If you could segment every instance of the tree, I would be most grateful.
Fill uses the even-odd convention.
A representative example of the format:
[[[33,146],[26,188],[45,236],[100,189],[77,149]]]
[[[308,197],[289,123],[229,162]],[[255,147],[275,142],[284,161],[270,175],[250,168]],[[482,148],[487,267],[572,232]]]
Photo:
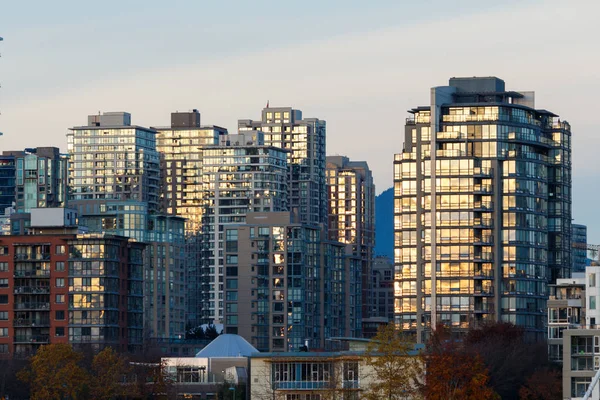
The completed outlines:
[[[110,347],[106,348],[94,356],[91,367],[93,374],[91,381],[91,389],[92,399],[97,400],[109,400],[121,396],[126,396],[128,393],[128,386],[124,385],[123,378],[131,369],[126,359],[122,356],[118,354]]]
[[[21,398],[25,399],[29,397],[29,385],[25,385],[17,379],[17,373],[27,365],[27,360],[15,357],[10,358],[0,359],[0,398],[20,399]]]
[[[90,378],[84,368],[80,365],[82,358],[81,354],[74,351],[70,345],[66,344],[50,344],[39,348],[34,356],[32,356],[28,366],[18,372],[18,379],[31,385],[31,400],[79,399],[84,397],[88,388],[87,384]]]
[[[535,371],[549,365],[546,342],[540,341],[528,341],[522,328],[506,322],[498,323],[490,323],[469,331],[464,340],[465,349],[472,354],[478,354],[489,371],[490,381],[490,386],[499,394],[502,399],[519,399],[519,390],[525,384],[528,377],[532,376]]]
[[[449,331],[440,325],[433,334],[425,352],[422,356],[427,372],[425,382],[422,388],[423,395],[429,400],[494,400],[500,398],[489,385],[489,374],[479,355],[469,353],[450,337]]]
[[[555,368],[545,367],[537,370],[529,377],[519,391],[519,396],[521,400],[562,400],[562,376],[559,370]]]
[[[369,385],[363,393],[363,398],[374,400],[387,399],[402,399],[418,395],[418,388],[422,373],[421,359],[414,354],[414,345],[402,337],[400,332],[393,323],[379,328],[376,335],[368,345],[365,359],[367,364],[372,370]]]
[[[216,328],[215,325],[211,324],[209,324],[204,331],[205,338],[211,340],[212,340],[216,339],[219,335],[219,333]]]

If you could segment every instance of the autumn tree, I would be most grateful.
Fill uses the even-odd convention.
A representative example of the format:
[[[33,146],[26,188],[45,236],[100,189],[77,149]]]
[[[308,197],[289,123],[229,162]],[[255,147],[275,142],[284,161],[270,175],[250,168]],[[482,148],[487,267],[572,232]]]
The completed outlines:
[[[74,351],[69,344],[49,344],[38,349],[35,355],[31,357],[29,364],[17,374],[19,380],[31,385],[31,400],[79,399],[84,398],[88,388],[89,375],[81,365],[82,355]]]
[[[109,400],[121,396],[126,396],[128,393],[128,386],[123,384],[123,378],[130,370],[128,362],[124,357],[118,354],[110,347],[106,348],[94,356],[91,368],[93,373],[90,385],[91,387],[91,398],[95,400]]]
[[[519,391],[519,396],[520,400],[562,400],[562,376],[560,372],[557,368],[543,367],[534,372],[526,381]]]
[[[365,360],[366,364],[372,371],[369,377],[369,384],[361,397],[372,400],[412,398],[418,394],[418,388],[422,373],[422,366],[420,358],[414,354],[414,344],[404,338],[394,324],[389,324],[379,328],[378,332],[368,345]]]
[[[427,346],[426,350],[421,356],[426,366],[426,379],[421,391],[427,400],[491,400],[500,399],[499,395],[490,387],[489,382],[490,378],[487,369],[478,354],[471,354],[463,346],[452,339],[450,334],[443,326],[439,326],[434,333]]]
[[[547,344],[543,341],[536,341],[527,338],[523,328],[507,322],[493,322],[469,331],[464,339],[465,349],[472,354],[478,354],[489,371],[490,381],[490,386],[499,394],[502,399],[519,399],[519,389],[526,384],[526,380],[538,370],[550,365],[547,354]]]

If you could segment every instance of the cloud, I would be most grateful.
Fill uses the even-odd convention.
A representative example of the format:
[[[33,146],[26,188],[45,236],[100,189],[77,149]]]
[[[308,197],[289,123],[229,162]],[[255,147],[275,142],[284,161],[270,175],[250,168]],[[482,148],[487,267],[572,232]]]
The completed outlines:
[[[4,105],[1,126],[5,133],[2,148],[19,148],[39,144],[65,146],[64,134],[69,126],[84,124],[87,115],[99,111],[123,110],[132,112],[134,123],[142,125],[168,125],[170,111],[198,108],[203,116],[203,123],[221,125],[235,131],[238,118],[258,118],[267,100],[273,105],[290,105],[303,110],[305,116],[326,119],[328,124],[328,153],[345,155],[370,162],[379,192],[392,185],[392,155],[401,151],[406,110],[415,106],[428,104],[429,87],[445,85],[450,76],[494,75],[506,80],[508,89],[536,91],[537,107],[552,110],[573,124],[574,170],[582,174],[594,174],[599,167],[595,150],[598,146],[593,108],[600,85],[597,75],[598,55],[596,39],[600,34],[594,18],[600,8],[595,2],[568,3],[549,1],[495,10],[443,17],[439,15],[433,20],[370,31],[292,43],[249,53],[233,53],[214,58],[207,54],[198,54],[195,62],[179,63],[175,56],[168,65],[148,65],[147,70],[121,71],[120,79],[91,81],[69,88],[57,87],[55,93],[22,97],[13,92],[10,103]],[[577,196],[588,196],[593,192],[579,192]],[[285,30],[271,35],[286,35]]]

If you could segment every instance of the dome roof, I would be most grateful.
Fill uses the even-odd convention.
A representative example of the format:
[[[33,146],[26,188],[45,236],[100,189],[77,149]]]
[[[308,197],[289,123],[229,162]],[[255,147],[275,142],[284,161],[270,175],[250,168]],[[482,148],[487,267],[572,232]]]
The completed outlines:
[[[209,344],[196,354],[196,357],[203,358],[214,358],[237,357],[247,357],[251,354],[259,351],[254,347],[241,336],[234,334],[221,334]]]

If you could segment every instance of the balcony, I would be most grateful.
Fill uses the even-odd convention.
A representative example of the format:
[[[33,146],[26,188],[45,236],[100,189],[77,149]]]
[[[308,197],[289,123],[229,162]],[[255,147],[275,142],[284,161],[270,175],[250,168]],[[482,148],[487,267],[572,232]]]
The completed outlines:
[[[20,319],[15,319],[14,323],[14,327],[45,327],[50,326],[50,320],[48,319],[24,319],[18,318]]]
[[[50,292],[50,288],[48,287],[35,287],[23,286],[19,286],[14,288],[14,294],[49,294]]]
[[[13,307],[17,310],[49,310],[50,308],[50,303],[48,302],[26,302],[22,303],[15,303]]]
[[[488,185],[476,184],[473,187],[473,192],[477,194],[477,193],[482,194],[492,193],[493,192],[493,188],[492,185]]]
[[[474,203],[474,207],[475,211],[492,211],[493,209],[493,202],[491,201],[475,201]]]
[[[485,167],[474,167],[473,170],[473,175],[476,177],[491,177],[493,174],[493,168]]]
[[[28,277],[29,278],[48,278],[50,275],[50,270],[19,270],[15,271],[14,276],[16,278]]]
[[[15,336],[14,342],[15,344],[22,343],[27,343],[44,344],[49,343],[49,335],[18,335],[20,336]]]
[[[493,235],[484,235],[480,237],[474,237],[474,245],[489,245],[493,244]]]
[[[491,218],[480,218],[478,217],[473,219],[473,226],[476,227],[489,228],[493,227],[493,219]]]
[[[494,295],[493,288],[491,287],[487,288],[475,288],[473,292],[475,296],[492,296]]]
[[[478,253],[474,254],[474,261],[477,262],[487,262],[492,261],[494,257],[492,252],[487,252],[485,253]]]
[[[17,261],[39,261],[50,260],[50,253],[36,253],[32,254],[28,253],[18,253],[14,255],[14,259]]]

